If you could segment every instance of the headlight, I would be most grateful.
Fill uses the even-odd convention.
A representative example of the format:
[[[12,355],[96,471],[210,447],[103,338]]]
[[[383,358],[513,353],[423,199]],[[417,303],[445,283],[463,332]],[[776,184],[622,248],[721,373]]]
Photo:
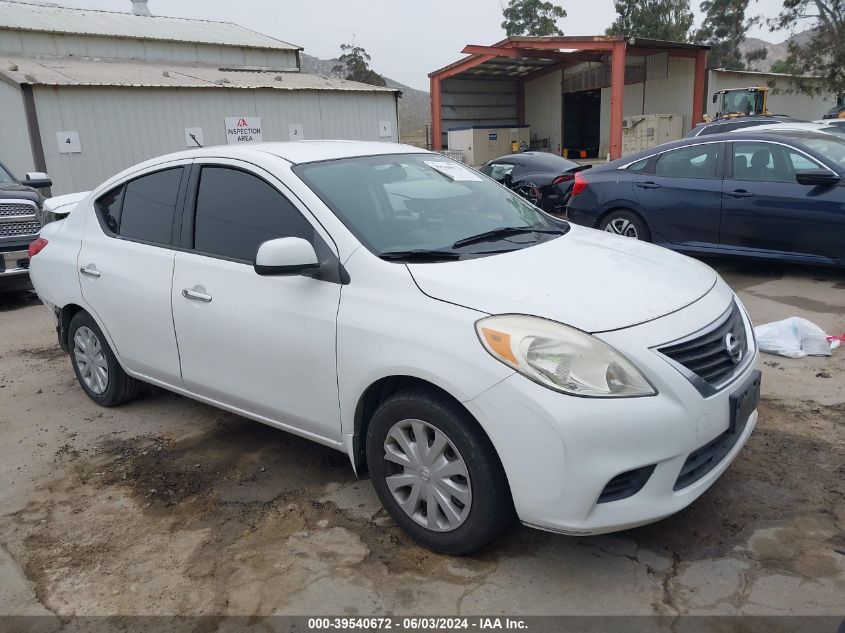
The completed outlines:
[[[549,388],[572,395],[594,397],[627,397],[655,395],[655,390],[636,367],[627,359],[602,341],[579,330],[542,318],[519,315],[502,315],[481,319],[476,324],[477,333],[486,350],[494,357],[530,379]]]

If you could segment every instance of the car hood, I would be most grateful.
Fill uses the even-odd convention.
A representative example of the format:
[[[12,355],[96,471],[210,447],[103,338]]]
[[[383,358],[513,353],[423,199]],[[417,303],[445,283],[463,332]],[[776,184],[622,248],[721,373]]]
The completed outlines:
[[[41,199],[40,195],[32,188],[16,183],[4,183],[0,185],[0,200],[7,199],[21,199],[30,200],[37,203],[40,203]]]
[[[419,288],[430,297],[491,314],[519,313],[544,317],[592,333],[618,329],[650,321],[685,307],[708,293],[718,279],[716,272],[702,263],[657,246],[595,230],[572,225],[568,233],[550,241],[513,252],[454,262],[409,264],[409,268]]]

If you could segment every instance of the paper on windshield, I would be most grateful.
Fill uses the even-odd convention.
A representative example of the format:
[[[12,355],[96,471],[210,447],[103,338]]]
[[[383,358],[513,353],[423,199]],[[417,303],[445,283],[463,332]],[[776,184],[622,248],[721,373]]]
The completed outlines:
[[[441,161],[424,161],[425,164],[454,181],[482,181],[482,178],[468,169],[456,163]]]

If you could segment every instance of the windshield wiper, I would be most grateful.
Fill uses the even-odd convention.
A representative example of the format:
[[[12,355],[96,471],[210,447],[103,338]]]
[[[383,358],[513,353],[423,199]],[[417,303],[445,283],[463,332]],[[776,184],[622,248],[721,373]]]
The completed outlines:
[[[389,251],[381,253],[379,257],[384,260],[391,261],[425,261],[429,262],[436,261],[460,260],[461,254],[456,252],[440,250],[412,249],[401,251]]]
[[[507,236],[532,233],[551,234],[563,234],[567,232],[563,229],[551,228],[547,229],[537,228],[529,226],[518,226],[514,227],[501,227],[456,241],[451,248],[459,248],[463,246],[469,245]]]

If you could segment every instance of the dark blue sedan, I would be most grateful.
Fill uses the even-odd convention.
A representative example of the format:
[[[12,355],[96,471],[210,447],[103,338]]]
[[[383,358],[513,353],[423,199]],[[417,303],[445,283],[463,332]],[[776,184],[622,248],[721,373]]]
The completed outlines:
[[[670,143],[577,174],[567,209],[569,219],[576,223],[643,240],[691,254],[723,254],[832,265],[845,266],[845,142],[834,135],[812,132],[755,132],[752,130],[687,139]]]

